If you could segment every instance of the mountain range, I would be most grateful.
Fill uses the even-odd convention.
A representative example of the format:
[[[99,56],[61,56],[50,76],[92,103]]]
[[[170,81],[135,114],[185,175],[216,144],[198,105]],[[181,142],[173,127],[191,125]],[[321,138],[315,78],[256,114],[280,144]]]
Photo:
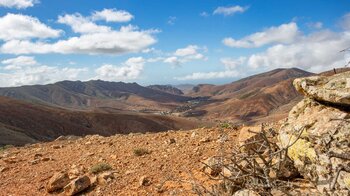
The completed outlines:
[[[162,131],[172,129],[189,129],[200,126],[209,126],[216,121],[227,121],[233,123],[243,123],[247,124],[278,120],[284,118],[290,109],[302,97],[293,89],[292,82],[295,78],[309,76],[314,74],[295,68],[290,69],[278,69],[252,76],[224,85],[215,85],[203,84],[195,86],[189,89],[190,85],[184,85],[187,89],[183,91],[173,86],[167,85],[154,85],[146,87],[134,83],[112,82],[94,80],[85,82],[77,81],[64,81],[46,85],[40,85],[0,88],[0,145],[11,144],[21,145],[34,142],[52,140],[61,135],[85,135],[89,134],[112,135],[118,133],[143,132],[150,131]]]

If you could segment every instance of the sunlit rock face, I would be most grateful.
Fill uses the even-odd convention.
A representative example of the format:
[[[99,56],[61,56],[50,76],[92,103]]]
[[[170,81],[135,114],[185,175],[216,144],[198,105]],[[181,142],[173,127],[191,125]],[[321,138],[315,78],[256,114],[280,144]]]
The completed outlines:
[[[314,182],[321,193],[331,193],[337,195],[348,195],[350,188],[350,173],[343,171],[339,172],[339,175],[336,179],[336,175],[341,168],[350,166],[350,84],[350,72],[346,72],[328,77],[318,76],[296,79],[293,84],[297,90],[305,95],[305,98],[294,107],[290,112],[287,120],[282,126],[280,130],[279,139],[281,147],[295,143],[290,148],[288,152],[289,157],[293,160],[295,165],[303,176]]]

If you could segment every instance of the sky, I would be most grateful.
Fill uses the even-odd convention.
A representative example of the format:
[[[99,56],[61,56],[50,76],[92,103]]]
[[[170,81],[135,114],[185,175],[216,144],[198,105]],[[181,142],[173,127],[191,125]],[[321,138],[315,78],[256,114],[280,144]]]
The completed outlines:
[[[83,81],[100,79],[110,81],[136,82],[142,85],[159,84],[197,84],[202,83],[221,84],[228,83],[247,76],[279,68],[297,68],[316,73],[334,68],[343,67],[350,61],[350,51],[339,52],[350,47],[350,1],[346,0],[244,0],[129,0],[0,0],[0,87],[53,83],[64,80],[79,80]]]

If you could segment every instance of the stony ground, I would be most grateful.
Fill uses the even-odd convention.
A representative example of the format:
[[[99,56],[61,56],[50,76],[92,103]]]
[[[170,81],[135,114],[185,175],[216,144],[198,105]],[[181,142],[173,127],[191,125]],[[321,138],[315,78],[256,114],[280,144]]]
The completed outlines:
[[[83,173],[89,173],[90,168],[99,163],[107,163],[113,168],[115,179],[109,181],[103,185],[99,184],[85,191],[84,195],[190,195],[195,193],[191,191],[191,182],[195,181],[207,185],[214,183],[201,170],[201,162],[211,156],[218,155],[224,149],[229,150],[236,142],[238,131],[232,130],[221,130],[217,128],[208,129],[203,128],[189,131],[171,131],[160,133],[117,135],[111,137],[91,136],[75,139],[68,139],[26,146],[19,148],[10,148],[6,150],[0,151],[0,195],[49,195],[46,190],[46,185],[55,172],[63,171],[70,172],[78,169]],[[134,150],[140,148],[147,149],[151,153],[140,156],[134,155]],[[140,180],[143,176],[149,183],[141,185]]]

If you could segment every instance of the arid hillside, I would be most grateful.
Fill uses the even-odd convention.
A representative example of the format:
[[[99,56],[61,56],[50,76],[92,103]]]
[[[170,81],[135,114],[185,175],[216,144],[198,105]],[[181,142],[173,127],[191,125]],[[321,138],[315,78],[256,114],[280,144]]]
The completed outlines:
[[[0,145],[12,144],[13,145],[22,145],[35,142],[52,140],[62,135],[80,135],[97,134],[106,136],[118,133],[143,132],[149,131],[152,132],[164,131],[172,129],[189,129],[197,127],[199,125],[198,121],[169,116],[164,116],[149,114],[144,114],[120,111],[111,111],[107,112],[101,111],[75,111],[44,105],[35,104],[23,101],[20,101],[4,97],[0,97]]]
[[[46,85],[39,85],[4,88],[0,88],[0,95],[17,99],[29,101],[44,104],[77,109],[86,109],[108,107],[124,110],[140,110],[165,109],[172,108],[177,105],[189,100],[192,98],[172,94],[157,90],[141,86],[135,83],[111,82],[96,80],[86,82],[76,81],[64,81]]]
[[[281,119],[285,117],[291,108],[301,97],[293,87],[292,83],[293,79],[312,75],[313,74],[299,69],[293,68],[291,69],[278,69],[245,78],[229,84],[219,86],[211,85],[199,85],[193,88],[192,92],[188,95],[195,96],[206,96],[210,97],[211,102],[204,104],[200,104],[192,110],[203,111],[203,118],[213,120],[217,119],[226,120],[233,122],[253,123],[263,119],[263,121],[273,121]]]
[[[176,95],[183,95],[184,93],[179,89],[170,85],[149,85],[151,86],[146,86],[149,88],[160,91]]]

